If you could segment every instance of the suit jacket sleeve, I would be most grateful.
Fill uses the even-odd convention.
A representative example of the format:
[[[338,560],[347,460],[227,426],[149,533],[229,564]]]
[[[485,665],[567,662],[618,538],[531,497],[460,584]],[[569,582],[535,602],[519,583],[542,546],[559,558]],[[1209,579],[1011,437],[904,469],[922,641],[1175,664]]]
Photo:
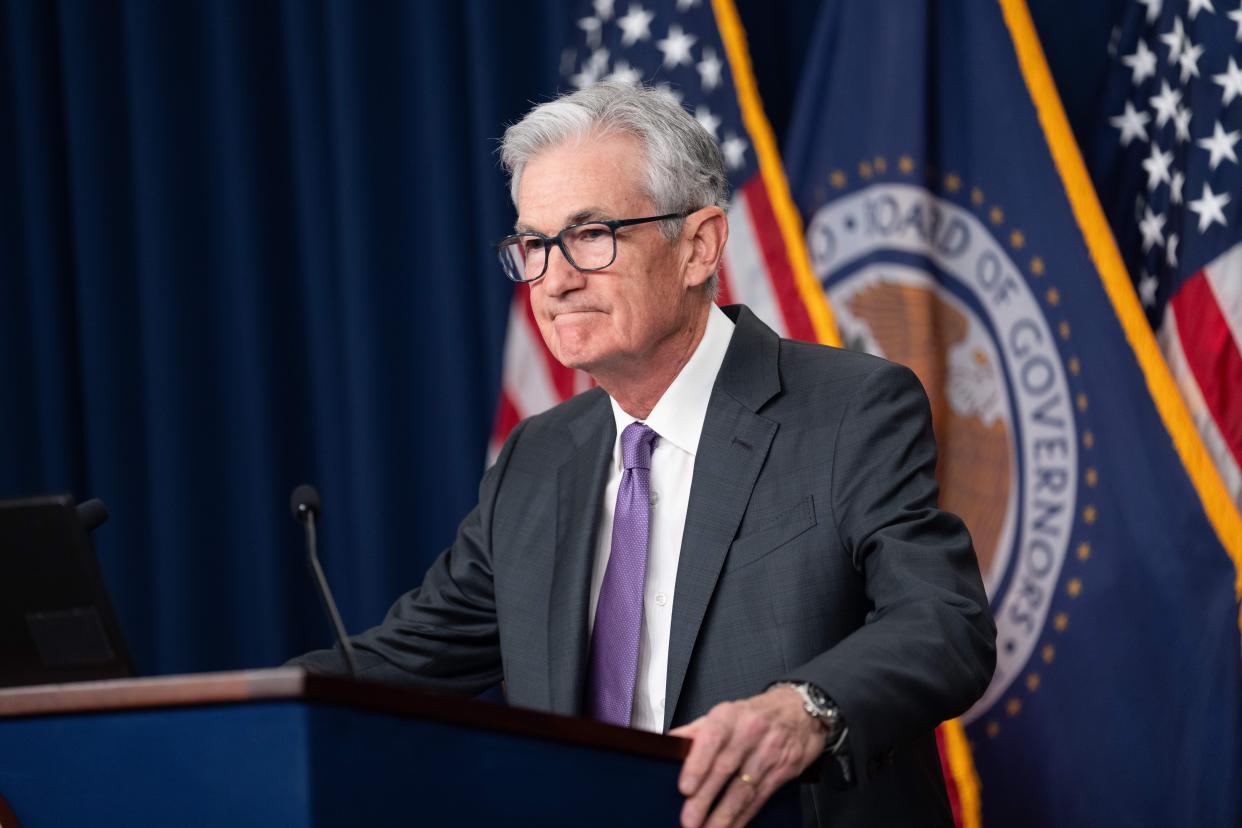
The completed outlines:
[[[913,371],[887,362],[862,380],[840,423],[834,455],[831,506],[842,544],[865,577],[865,590],[872,607],[863,626],[797,670],[793,678],[816,683],[835,700],[850,730],[850,750],[856,778],[864,780],[879,758],[962,712],[984,692],[995,666],[995,629],[968,530],[957,516],[937,509],[936,450],[927,398]]]
[[[492,569],[491,511],[514,447],[524,428],[524,422],[514,429],[495,463],[483,476],[477,505],[460,524],[454,541],[429,568],[421,585],[399,598],[380,625],[350,638],[356,651],[360,677],[460,694],[478,694],[498,684],[503,676]],[[344,674],[348,671],[339,647],[307,653],[288,662],[312,672]]]

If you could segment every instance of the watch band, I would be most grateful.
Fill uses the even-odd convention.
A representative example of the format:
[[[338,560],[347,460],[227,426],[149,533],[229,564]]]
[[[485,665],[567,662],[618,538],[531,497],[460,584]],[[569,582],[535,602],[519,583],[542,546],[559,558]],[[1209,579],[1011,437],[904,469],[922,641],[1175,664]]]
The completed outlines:
[[[769,687],[789,687],[799,694],[803,703],[803,708],[809,716],[819,722],[825,729],[827,737],[824,752],[838,755],[848,735],[848,728],[845,724],[838,707],[818,686],[808,682],[779,681],[774,683]]]

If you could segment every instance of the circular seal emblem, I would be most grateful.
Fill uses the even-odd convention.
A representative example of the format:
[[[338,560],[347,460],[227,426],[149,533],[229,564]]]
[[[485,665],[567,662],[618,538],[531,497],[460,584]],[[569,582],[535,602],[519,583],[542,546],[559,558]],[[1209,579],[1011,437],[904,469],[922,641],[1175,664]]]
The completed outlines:
[[[825,290],[846,344],[912,367],[928,392],[939,450],[937,470],[942,507],[962,517],[971,533],[998,630],[998,662],[991,686],[963,719],[967,724],[993,707],[1028,663],[1044,629],[1073,530],[1078,462],[1076,426],[1070,390],[1054,336],[1036,297],[1004,248],[973,213],[910,183],[878,183],[826,203],[810,219],[807,236],[813,267]]]

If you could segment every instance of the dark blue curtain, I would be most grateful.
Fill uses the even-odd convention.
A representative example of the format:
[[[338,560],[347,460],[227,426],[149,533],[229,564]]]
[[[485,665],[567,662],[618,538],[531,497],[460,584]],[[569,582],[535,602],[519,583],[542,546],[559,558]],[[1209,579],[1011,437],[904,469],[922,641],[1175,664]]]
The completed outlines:
[[[399,591],[411,585],[471,505],[492,417],[509,291],[487,245],[513,223],[493,140],[531,97],[550,94],[568,15],[505,3],[154,2],[14,2],[0,17],[0,210],[0,379],[0,491],[8,496],[58,490],[104,498],[113,517],[96,535],[101,561],[141,672],[167,672],[269,664],[325,641],[327,633],[305,573],[300,531],[288,514],[288,490],[303,479],[318,483],[325,501],[322,535],[325,565],[351,628],[374,622]]]
[[[287,494],[300,481],[315,481],[324,496],[321,552],[347,625],[355,631],[376,622],[394,597],[416,582],[473,503],[491,425],[509,291],[489,248],[514,218],[494,149],[504,124],[556,90],[559,55],[576,17],[571,0],[420,3],[211,0],[184,3],[11,0],[0,6],[0,498],[63,490],[106,500],[113,518],[95,534],[101,562],[140,672],[149,674],[267,665],[327,642],[329,634],[306,575],[300,530],[288,515]],[[779,136],[788,121],[816,2],[739,2],[763,96]],[[1036,13],[1052,20],[1058,3],[1043,0]]]

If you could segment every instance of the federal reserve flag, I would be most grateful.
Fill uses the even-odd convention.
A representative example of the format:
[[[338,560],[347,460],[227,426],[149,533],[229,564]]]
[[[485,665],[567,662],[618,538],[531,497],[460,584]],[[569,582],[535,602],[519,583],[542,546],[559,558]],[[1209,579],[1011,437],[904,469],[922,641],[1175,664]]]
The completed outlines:
[[[1238,594],[1242,540],[1239,519],[1162,357],[1071,136],[1023,2],[963,0],[926,4],[839,0],[822,11],[785,160],[813,265],[847,345],[911,365],[928,388],[941,452],[942,503],[970,526],[999,630],[997,674],[983,698],[962,718],[976,763],[984,826],[1242,825],[1242,670]]]

